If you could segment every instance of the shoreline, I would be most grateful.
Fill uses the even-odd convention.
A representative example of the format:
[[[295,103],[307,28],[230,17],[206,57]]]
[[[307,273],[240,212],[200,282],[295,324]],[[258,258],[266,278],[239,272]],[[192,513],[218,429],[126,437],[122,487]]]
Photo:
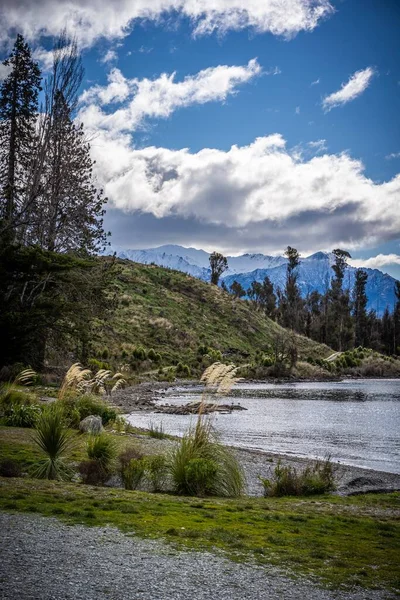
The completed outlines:
[[[400,474],[336,462],[334,462],[338,483],[335,494],[348,496],[357,494],[400,491]],[[234,446],[233,449],[244,469],[247,483],[248,494],[252,496],[262,496],[263,488],[258,476],[270,478],[279,459],[286,466],[291,466],[298,469],[315,462],[316,459],[273,452],[245,447]],[[199,381],[187,380],[180,380],[172,383],[164,382],[143,382],[118,391],[113,399],[115,405],[125,414],[140,414],[144,412],[153,412],[156,408],[155,404],[157,400],[161,400],[168,390],[172,388],[187,388],[202,385]],[[140,435],[141,440],[145,443],[149,450],[159,452],[175,443],[173,440],[157,440],[144,435]],[[257,381],[257,383],[288,383],[288,381]],[[255,383],[249,379],[248,383]]]

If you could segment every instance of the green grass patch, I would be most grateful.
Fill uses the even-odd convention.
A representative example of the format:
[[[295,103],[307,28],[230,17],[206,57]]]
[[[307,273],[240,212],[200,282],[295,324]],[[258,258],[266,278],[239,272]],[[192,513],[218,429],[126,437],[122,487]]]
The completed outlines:
[[[330,496],[318,497],[313,500],[296,498],[218,499],[198,499],[85,486],[68,483],[22,479],[0,479],[0,510],[34,512],[58,518],[69,523],[83,523],[87,525],[114,525],[124,532],[153,537],[162,537],[182,547],[223,551],[236,560],[254,560],[262,564],[274,564],[332,587],[357,585],[367,588],[396,590],[400,582],[398,560],[400,549],[400,494],[396,493],[384,495],[376,494],[346,498]]]

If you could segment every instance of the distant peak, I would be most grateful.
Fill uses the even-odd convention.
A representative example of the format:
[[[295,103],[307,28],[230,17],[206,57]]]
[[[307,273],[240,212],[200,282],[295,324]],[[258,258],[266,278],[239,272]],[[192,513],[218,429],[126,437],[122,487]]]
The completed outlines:
[[[319,251],[307,257],[307,259],[314,260],[325,260],[329,258],[329,253]]]

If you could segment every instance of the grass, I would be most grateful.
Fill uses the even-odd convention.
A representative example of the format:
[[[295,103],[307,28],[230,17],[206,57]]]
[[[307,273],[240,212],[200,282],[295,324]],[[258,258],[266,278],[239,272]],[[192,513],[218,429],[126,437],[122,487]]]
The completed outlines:
[[[119,260],[119,269],[112,288],[117,298],[128,298],[130,302],[120,302],[109,321],[96,320],[93,327],[92,342],[99,352],[106,345],[113,360],[130,362],[135,346],[161,353],[163,366],[181,363],[187,364],[193,374],[200,374],[204,369],[204,365],[199,365],[198,346],[203,345],[219,350],[237,364],[242,364],[258,350],[263,349],[274,342],[275,337],[283,331],[281,327],[250,307],[247,301],[234,301],[231,295],[216,286],[211,285],[180,272],[149,265],[145,265]],[[296,336],[300,359],[310,356],[317,358],[329,356],[333,351],[302,336]],[[148,370],[157,372],[159,364],[148,360]],[[123,350],[127,358],[120,358]]]
[[[344,498],[331,496],[317,497],[312,500],[295,498],[221,499],[198,499],[85,486],[62,482],[22,479],[0,479],[0,510],[34,512],[49,516],[54,516],[68,523],[82,523],[93,526],[113,525],[125,532],[151,537],[161,537],[181,547],[225,552],[237,561],[252,560],[262,564],[272,564],[332,587],[344,586],[395,590],[399,588],[400,578],[398,559],[400,548],[400,526],[398,519],[400,508],[400,497],[398,493],[369,495]]]

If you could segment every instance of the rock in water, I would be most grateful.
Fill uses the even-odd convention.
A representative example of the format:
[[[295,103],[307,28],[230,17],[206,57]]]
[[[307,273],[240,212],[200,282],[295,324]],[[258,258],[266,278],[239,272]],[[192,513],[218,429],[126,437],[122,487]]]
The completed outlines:
[[[89,415],[89,416],[82,420],[79,425],[79,430],[83,433],[88,433],[97,434],[103,431],[102,421],[101,417],[93,415]]]

